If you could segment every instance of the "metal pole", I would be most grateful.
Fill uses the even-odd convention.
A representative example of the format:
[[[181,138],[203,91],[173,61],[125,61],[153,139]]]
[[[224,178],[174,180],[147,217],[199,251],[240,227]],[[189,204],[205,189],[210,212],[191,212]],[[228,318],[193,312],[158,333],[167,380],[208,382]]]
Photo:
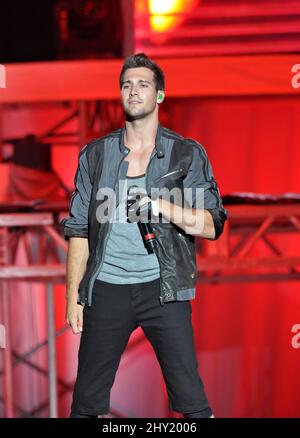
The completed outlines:
[[[13,365],[11,341],[10,324],[10,309],[9,284],[5,279],[0,282],[0,288],[2,315],[3,320],[1,322],[5,328],[5,348],[3,352],[3,358],[4,378],[3,382],[4,392],[4,413],[7,418],[14,418],[14,409],[13,376]],[[4,267],[9,264],[8,243],[8,231],[7,227],[0,227],[0,266]]]
[[[135,50],[135,45],[134,22],[134,0],[121,0],[121,7],[123,23],[123,30],[124,28],[123,37],[123,56],[125,57],[133,54]]]
[[[5,328],[5,347],[3,351],[4,365],[4,380],[3,384],[4,390],[4,412],[5,417],[10,418],[14,418],[13,376],[13,364],[12,357],[11,338],[10,329],[9,294],[8,284],[6,280],[2,280],[0,285],[1,299],[1,306],[3,310],[3,324]]]
[[[81,148],[87,143],[89,131],[88,126],[89,106],[87,101],[79,101],[79,138],[80,148]]]
[[[53,286],[51,283],[47,283],[47,310],[48,332],[48,381],[49,403],[49,418],[57,418],[58,414],[57,403],[57,382],[56,359],[55,329],[54,307],[53,290]]]

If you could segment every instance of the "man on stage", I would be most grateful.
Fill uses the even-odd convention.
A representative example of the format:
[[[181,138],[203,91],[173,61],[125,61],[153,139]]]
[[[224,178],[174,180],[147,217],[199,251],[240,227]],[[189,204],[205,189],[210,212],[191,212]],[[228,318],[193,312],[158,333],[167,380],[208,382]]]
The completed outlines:
[[[220,236],[227,217],[209,160],[203,147],[195,141],[184,137],[160,125],[158,118],[159,108],[165,97],[165,82],[163,70],[144,54],[136,54],[125,59],[120,76],[121,98],[126,121],[123,128],[88,143],[81,151],[75,181],[76,187],[70,203],[70,217],[64,221],[65,236],[69,241],[67,261],[67,295],[66,318],[74,333],[81,333],[78,369],[71,411],[71,418],[106,417],[110,406],[110,393],[121,358],[132,332],[140,326],[153,347],[161,367],[168,394],[170,409],[181,413],[188,418],[204,418],[213,416],[198,370],[191,319],[191,300],[195,298],[195,284],[197,276],[194,241],[195,236],[213,240]]]

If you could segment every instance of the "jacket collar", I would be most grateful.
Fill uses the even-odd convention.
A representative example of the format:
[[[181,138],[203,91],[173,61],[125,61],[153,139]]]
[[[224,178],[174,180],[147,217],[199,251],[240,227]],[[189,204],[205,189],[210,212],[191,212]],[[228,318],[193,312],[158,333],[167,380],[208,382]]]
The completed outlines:
[[[163,141],[162,136],[162,130],[163,128],[159,122],[158,125],[157,132],[156,134],[155,147],[157,155],[158,158],[162,158],[165,154]],[[124,143],[125,129],[125,124],[121,129],[119,140],[119,144],[120,152],[123,154],[128,154],[130,150],[130,149],[126,147]]]

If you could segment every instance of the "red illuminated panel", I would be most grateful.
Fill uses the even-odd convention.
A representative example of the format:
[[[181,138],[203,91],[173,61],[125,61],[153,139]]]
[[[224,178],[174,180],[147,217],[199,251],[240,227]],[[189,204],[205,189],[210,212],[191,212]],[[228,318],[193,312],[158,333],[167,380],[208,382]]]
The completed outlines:
[[[182,23],[184,19],[184,14],[192,12],[197,4],[197,0],[148,0],[148,4],[150,17],[150,27],[153,32],[169,32],[175,30],[176,26]]]
[[[300,2],[293,0],[286,0],[283,5],[281,0],[162,0],[135,0],[135,51],[144,51],[150,55],[163,56],[185,56],[239,54],[300,52]]]

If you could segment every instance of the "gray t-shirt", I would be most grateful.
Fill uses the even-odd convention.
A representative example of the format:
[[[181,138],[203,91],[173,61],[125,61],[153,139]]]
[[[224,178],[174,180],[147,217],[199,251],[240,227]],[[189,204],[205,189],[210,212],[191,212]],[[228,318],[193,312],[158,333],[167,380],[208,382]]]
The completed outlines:
[[[148,254],[137,223],[128,223],[126,220],[126,212],[124,207],[127,196],[127,190],[131,185],[135,185],[145,189],[145,174],[137,177],[127,177],[123,189],[119,203],[115,211],[114,220],[105,250],[104,258],[100,273],[98,275],[98,279],[109,283],[118,284],[127,284],[147,282],[159,278],[160,274],[159,264],[155,254]]]

